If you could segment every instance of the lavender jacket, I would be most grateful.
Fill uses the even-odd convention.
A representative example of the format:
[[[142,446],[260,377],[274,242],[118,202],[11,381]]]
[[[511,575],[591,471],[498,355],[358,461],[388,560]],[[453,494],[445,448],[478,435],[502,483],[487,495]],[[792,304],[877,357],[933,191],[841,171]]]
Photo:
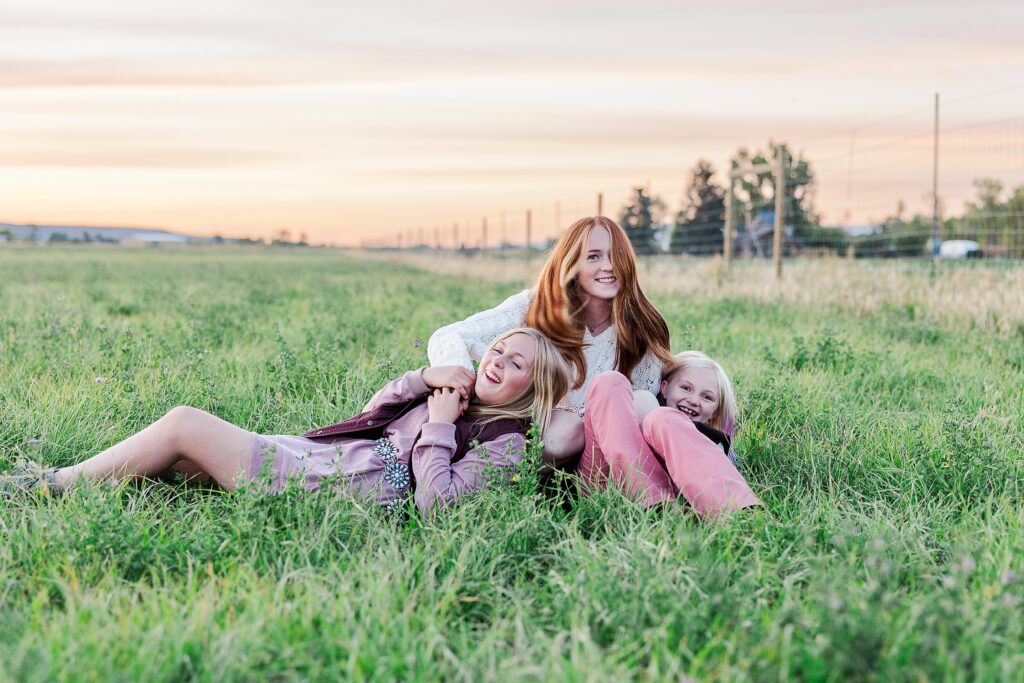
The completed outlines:
[[[525,420],[501,419],[483,423],[463,415],[454,423],[430,422],[426,400],[432,390],[423,379],[424,367],[407,373],[388,384],[375,394],[361,413],[347,420],[307,432],[304,437],[319,440],[372,440],[385,436],[399,447],[398,461],[411,466],[415,503],[424,514],[428,514],[434,506],[451,502],[469,492],[486,486],[485,470],[492,468],[495,473],[511,474],[512,469],[522,458],[529,423]]]

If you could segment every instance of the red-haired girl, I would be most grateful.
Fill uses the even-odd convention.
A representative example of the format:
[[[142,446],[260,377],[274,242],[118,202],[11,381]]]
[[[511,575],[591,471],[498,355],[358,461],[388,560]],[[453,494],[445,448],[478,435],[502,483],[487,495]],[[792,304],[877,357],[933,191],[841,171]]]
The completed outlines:
[[[637,280],[636,258],[625,231],[609,218],[599,216],[580,219],[571,225],[550,254],[534,286],[510,297],[497,306],[436,330],[428,344],[428,355],[431,365],[472,367],[471,360],[478,360],[491,339],[507,330],[524,324],[542,331],[572,365],[576,375],[560,411],[556,411],[544,435],[546,463],[559,468],[573,463],[584,448],[583,419],[588,390],[594,377],[603,372],[616,371],[628,378],[633,389],[656,393],[661,379],[663,365],[671,363],[668,325],[643,292]]]

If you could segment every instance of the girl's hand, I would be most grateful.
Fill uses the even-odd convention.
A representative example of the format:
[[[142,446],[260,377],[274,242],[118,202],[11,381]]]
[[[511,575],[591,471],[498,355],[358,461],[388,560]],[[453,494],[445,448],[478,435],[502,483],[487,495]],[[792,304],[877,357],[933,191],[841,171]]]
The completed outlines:
[[[451,388],[437,388],[428,399],[428,418],[430,422],[454,423],[463,413],[468,406],[468,399],[462,398],[458,392]]]
[[[426,368],[423,373],[423,378],[428,387],[435,389],[447,387],[456,390],[463,399],[468,399],[476,382],[476,376],[472,371],[460,366],[438,366]]]

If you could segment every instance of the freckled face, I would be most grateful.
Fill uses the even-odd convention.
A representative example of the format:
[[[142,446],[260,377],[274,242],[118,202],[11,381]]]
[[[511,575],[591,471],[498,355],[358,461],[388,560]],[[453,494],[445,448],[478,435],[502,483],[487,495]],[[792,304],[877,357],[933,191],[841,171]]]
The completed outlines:
[[[536,352],[536,342],[531,336],[524,334],[515,334],[496,343],[484,356],[480,362],[474,389],[477,400],[486,405],[494,405],[514,399],[526,389],[532,378]]]
[[[598,299],[613,300],[621,288],[621,283],[617,281],[613,269],[611,259],[611,239],[608,229],[597,225],[589,231],[585,249],[576,279],[581,289],[587,294]]]
[[[720,405],[717,376],[714,370],[710,368],[690,367],[676,371],[661,383],[661,392],[666,401],[666,406],[674,408],[684,413],[694,421],[707,422],[714,416]]]

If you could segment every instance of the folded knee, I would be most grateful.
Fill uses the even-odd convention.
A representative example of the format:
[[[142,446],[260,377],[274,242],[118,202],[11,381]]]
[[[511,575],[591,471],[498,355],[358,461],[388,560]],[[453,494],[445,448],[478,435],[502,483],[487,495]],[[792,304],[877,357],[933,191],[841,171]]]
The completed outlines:
[[[648,413],[643,419],[641,425],[642,432],[647,440],[667,431],[686,431],[697,432],[696,428],[691,420],[685,415],[676,409],[667,407],[658,407]]]
[[[170,409],[164,416],[164,420],[174,423],[183,422],[187,422],[196,419],[197,416],[206,414],[205,411],[188,406],[181,405]]]
[[[607,371],[599,374],[592,379],[588,388],[586,399],[588,404],[592,398],[599,397],[611,391],[627,389],[632,393],[632,387],[628,378],[616,371]]]
[[[186,434],[195,428],[196,423],[208,414],[204,411],[187,406],[176,406],[168,411],[160,421],[164,429],[164,438],[176,443],[182,435]]]

